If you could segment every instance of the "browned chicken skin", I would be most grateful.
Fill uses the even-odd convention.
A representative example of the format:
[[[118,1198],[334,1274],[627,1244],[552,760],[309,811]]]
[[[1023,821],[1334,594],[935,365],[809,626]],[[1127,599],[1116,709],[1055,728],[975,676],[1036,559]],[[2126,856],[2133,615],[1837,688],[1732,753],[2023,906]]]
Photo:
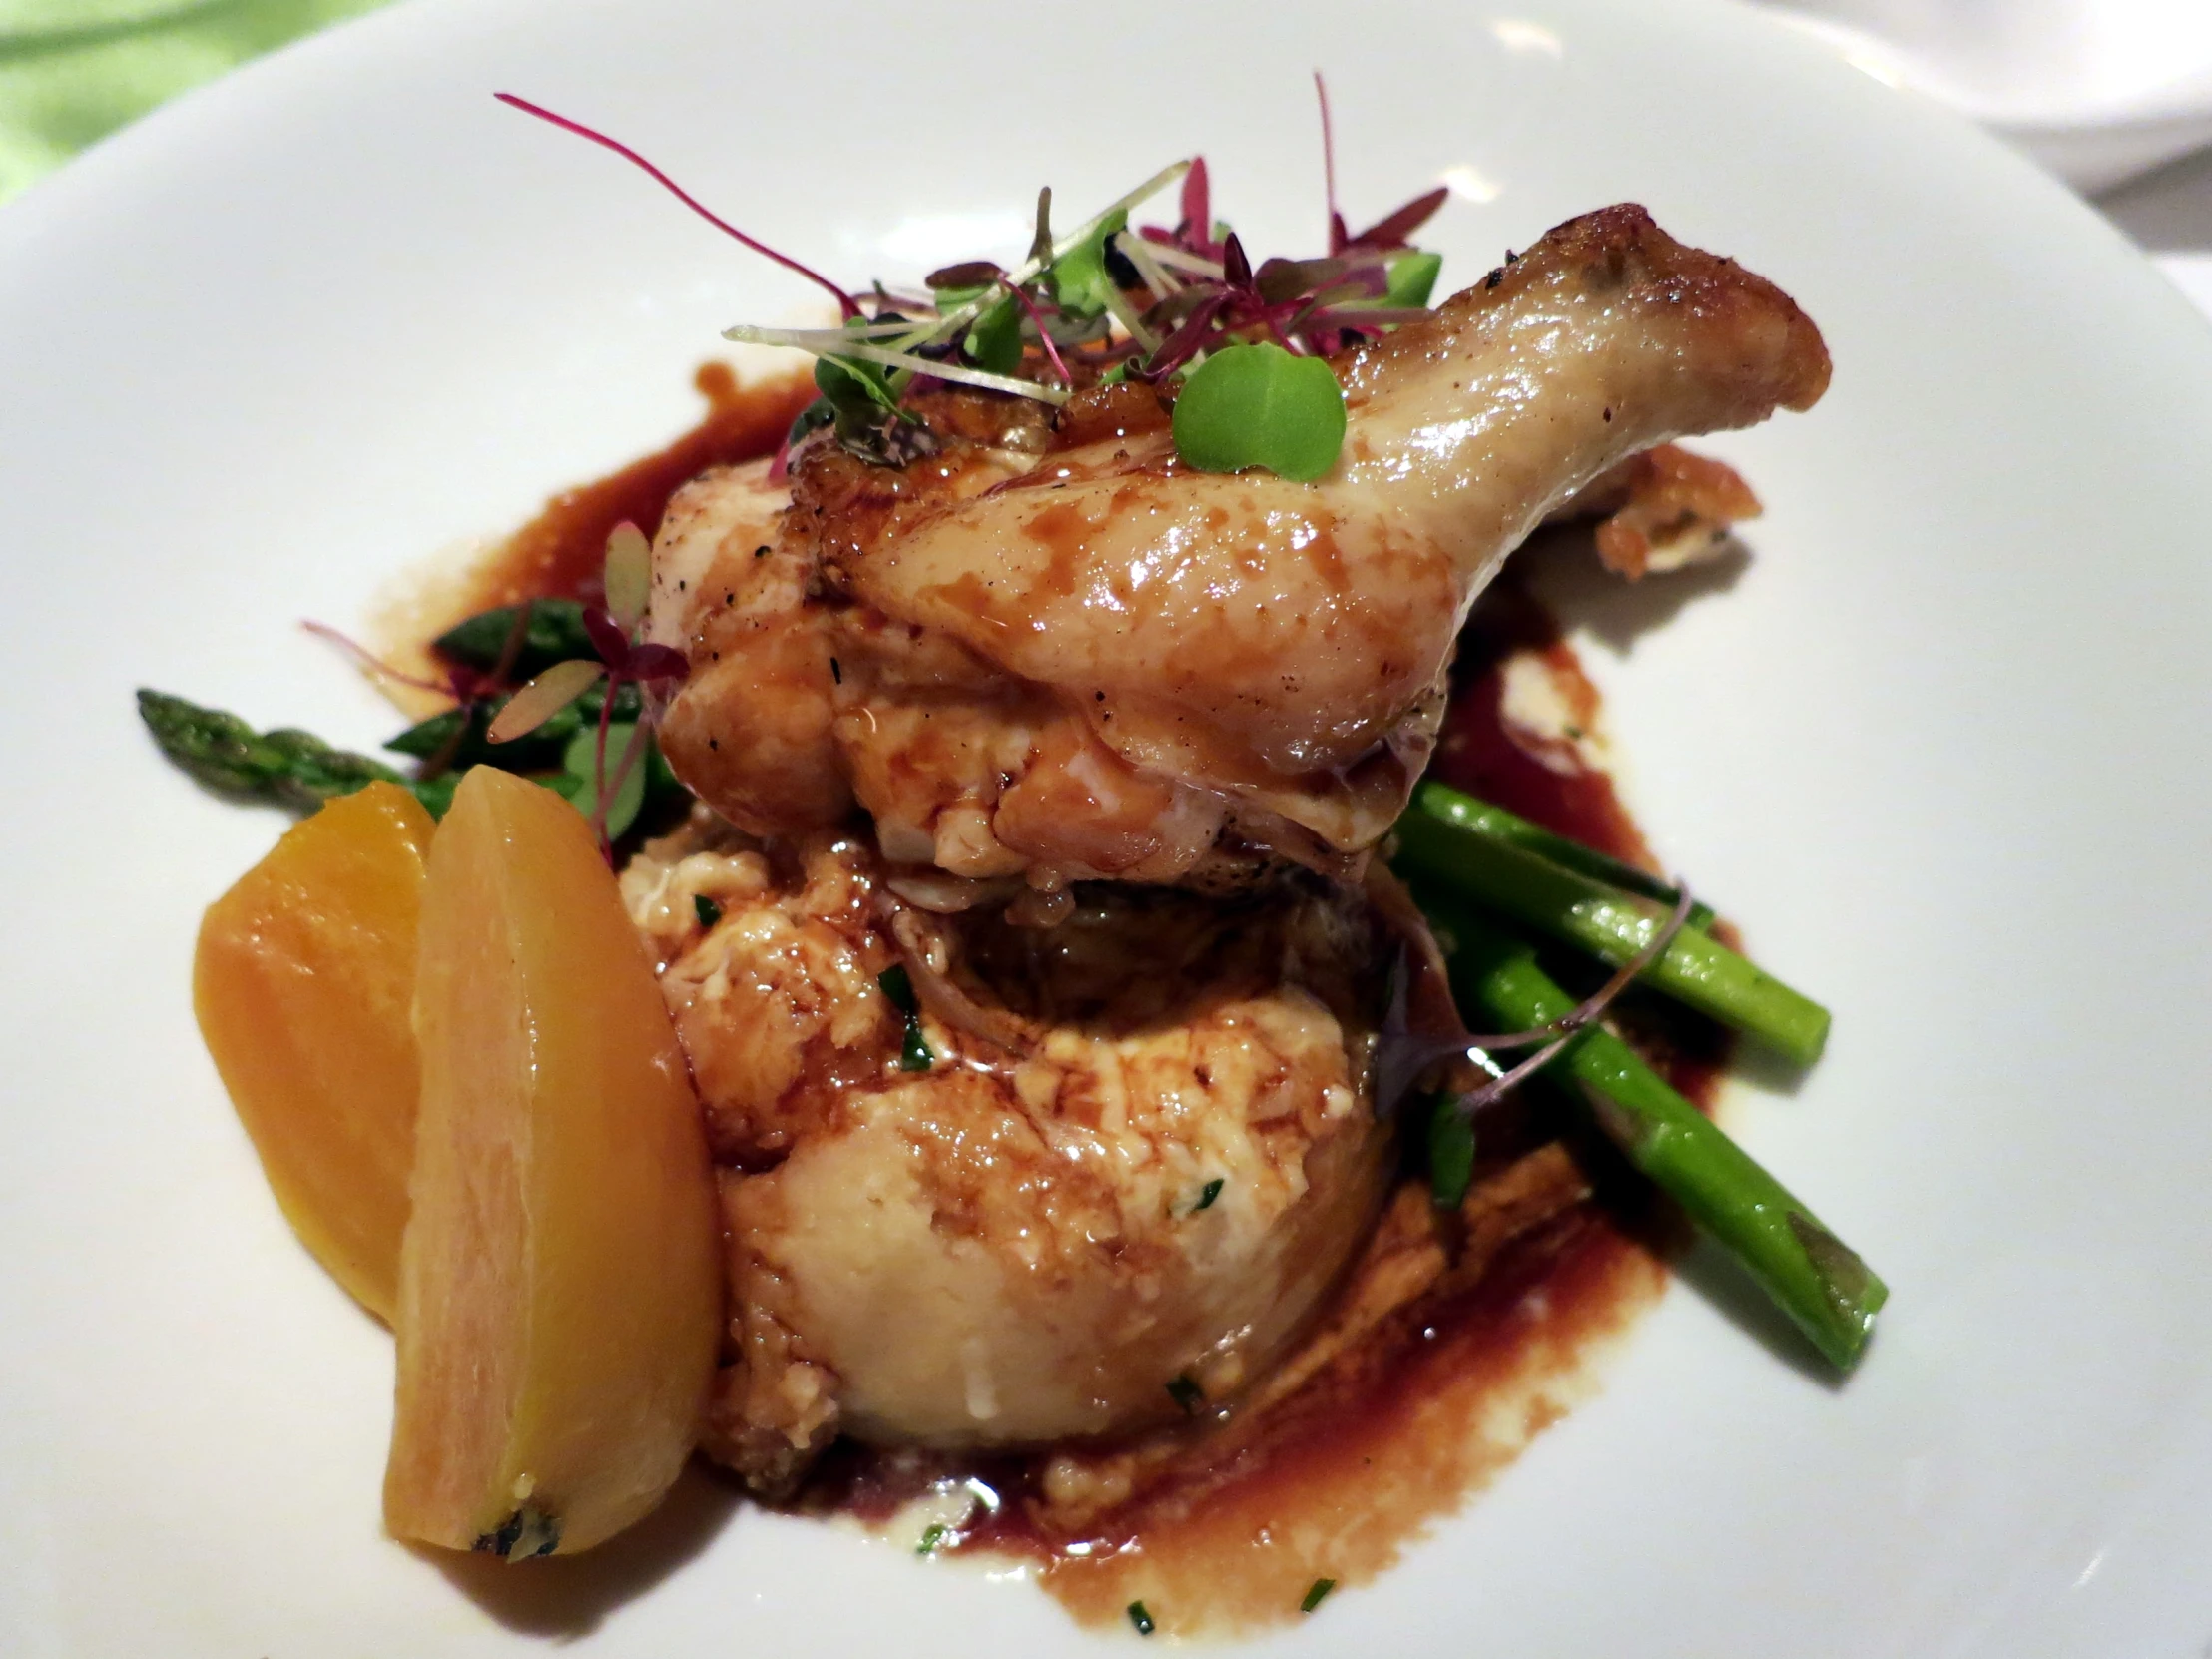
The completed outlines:
[[[1336,468],[1314,483],[1186,468],[1157,394],[1134,384],[1082,393],[1055,420],[1033,401],[951,389],[916,398],[936,448],[900,468],[870,464],[818,437],[795,453],[788,484],[760,463],[704,475],[671,500],[654,551],[651,637],[684,650],[691,668],[660,729],[668,759],[709,810],[623,873],[707,1110],[721,1172],[732,1318],[706,1445],[763,1491],[788,1491],[830,1439],[996,1449],[1117,1437],[1268,1384],[1372,1228],[1394,1162],[1377,1055],[1396,1026],[1459,1032],[1425,926],[1384,869],[1362,870],[1428,759],[1456,634],[1478,590],[1547,514],[1609,512],[1600,548],[1625,575],[1669,566],[1758,504],[1728,469],[1672,448],[1674,436],[1746,425],[1821,396],[1829,366],[1817,329],[1772,283],[1670,239],[1637,207],[1575,219],[1423,320],[1336,360],[1349,426]],[[931,1064],[907,1070],[904,1021],[878,977],[896,963],[912,976]],[[1383,994],[1391,962],[1416,972],[1402,1006]]]
[[[899,469],[871,467],[823,444],[799,457],[790,501],[746,468],[698,482],[675,503],[657,549],[656,636],[687,649],[695,674],[667,713],[669,760],[701,797],[750,830],[779,832],[831,823],[856,799],[874,815],[887,856],[981,881],[1020,876],[1049,892],[1078,878],[1179,880],[1261,852],[1348,874],[1388,826],[1425,761],[1454,634],[1474,595],[1537,521],[1620,462],[1683,434],[1742,426],[1819,398],[1830,369],[1817,329],[1779,288],[1728,261],[1674,243],[1641,209],[1624,205],[1571,221],[1424,320],[1337,360],[1350,422],[1339,465],[1316,483],[1185,468],[1166,430],[1123,430],[1051,452],[1040,412],[1013,399],[947,397],[940,454]]]

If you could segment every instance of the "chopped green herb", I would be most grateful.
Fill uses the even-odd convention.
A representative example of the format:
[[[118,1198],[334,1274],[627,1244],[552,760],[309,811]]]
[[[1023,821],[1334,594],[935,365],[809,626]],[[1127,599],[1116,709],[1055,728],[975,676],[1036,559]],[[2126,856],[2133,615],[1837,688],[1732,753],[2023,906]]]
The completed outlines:
[[[1343,391],[1328,363],[1318,357],[1298,357],[1271,343],[1230,345],[1215,352],[1189,377],[1175,404],[1172,427],[1178,452],[1188,464],[1203,471],[1232,472],[1258,465],[1294,481],[1312,481],[1328,473],[1337,461],[1347,425]]]
[[[887,998],[904,1016],[905,1022],[899,1069],[906,1072],[922,1072],[932,1068],[935,1057],[921,1028],[918,1001],[907,972],[902,964],[895,964],[878,976],[878,984]]]
[[[919,1005],[907,971],[902,964],[894,964],[878,976],[878,984],[884,995],[898,1010],[910,1016],[916,1013]]]
[[[1471,1183],[1476,1141],[1471,1120],[1452,1096],[1439,1096],[1432,1105],[1428,1128],[1427,1149],[1432,1201],[1440,1209],[1457,1209],[1464,1200]]]
[[[1139,1635],[1148,1637],[1155,1632],[1155,1623],[1142,1600],[1130,1602],[1126,1610],[1127,1615]]]
[[[1300,1609],[1302,1613],[1310,1614],[1316,1610],[1335,1587],[1337,1581],[1331,1578],[1319,1578],[1313,1584],[1302,1601]]]
[[[928,1556],[934,1553],[939,1546],[949,1534],[950,1529],[942,1523],[932,1523],[923,1531],[915,1552],[919,1556]]]
[[[1206,1183],[1197,1202],[1194,1207],[1194,1211],[1203,1211],[1211,1207],[1219,1197],[1225,1186],[1224,1178],[1215,1178]]]
[[[1180,1375],[1166,1383],[1166,1390],[1185,1414],[1196,1415],[1207,1399],[1199,1383],[1187,1375]]]
[[[710,929],[717,925],[723,913],[721,907],[713,898],[703,894],[694,894],[694,907],[696,915],[701,926]]]
[[[918,1015],[908,1015],[906,1022],[900,1058],[900,1069],[904,1072],[925,1072],[933,1067],[935,1056],[922,1030]]]

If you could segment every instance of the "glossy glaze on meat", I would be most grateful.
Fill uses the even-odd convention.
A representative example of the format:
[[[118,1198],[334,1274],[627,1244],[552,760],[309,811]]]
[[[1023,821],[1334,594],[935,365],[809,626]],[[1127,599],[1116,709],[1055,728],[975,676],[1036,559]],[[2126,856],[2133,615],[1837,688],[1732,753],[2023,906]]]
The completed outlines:
[[[1185,468],[1166,430],[1118,431],[1051,453],[1033,414],[991,398],[944,398],[940,453],[901,470],[867,466],[823,444],[800,457],[788,508],[758,472],[703,479],[673,502],[656,551],[655,633],[689,653],[695,674],[669,711],[667,751],[684,780],[736,823],[766,833],[832,823],[855,799],[874,816],[887,856],[981,881],[1018,876],[1047,891],[1084,878],[1167,881],[1231,874],[1282,858],[1346,876],[1386,829],[1428,757],[1453,639],[1472,599],[1535,523],[1623,461],[1677,436],[1750,424],[1821,395],[1829,364],[1817,330],[1783,292],[1735,264],[1677,244],[1633,206],[1573,220],[1423,320],[1337,361],[1350,421],[1340,464],[1316,483]]]

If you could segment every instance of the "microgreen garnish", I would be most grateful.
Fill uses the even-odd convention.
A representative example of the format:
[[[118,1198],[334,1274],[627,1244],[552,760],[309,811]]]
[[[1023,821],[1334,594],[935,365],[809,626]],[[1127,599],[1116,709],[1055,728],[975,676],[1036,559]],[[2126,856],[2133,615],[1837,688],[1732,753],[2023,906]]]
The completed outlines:
[[[1292,359],[1327,357],[1425,315],[1441,259],[1408,241],[1447,198],[1440,187],[1415,198],[1354,236],[1337,205],[1333,133],[1326,89],[1319,75],[1329,229],[1326,258],[1253,262],[1231,227],[1215,217],[1204,158],[1172,164],[1062,237],[1053,235],[1050,188],[1039,191],[1029,254],[1010,271],[989,260],[965,260],[929,275],[926,295],[896,295],[879,280],[855,293],[721,220],[629,146],[510,94],[501,100],[625,157],[719,228],[835,296],[842,326],[830,328],[730,327],[729,340],[801,349],[817,356],[818,402],[796,421],[771,473],[783,478],[792,449],[829,427],[841,447],[877,465],[900,466],[934,451],[934,441],[907,403],[912,394],[946,382],[1060,405],[1082,385],[1136,379],[1190,394],[1204,384],[1200,409],[1175,421],[1175,439],[1189,464],[1214,471],[1264,466],[1298,480],[1320,477],[1334,462],[1343,431],[1342,396],[1322,366],[1237,355],[1264,346]],[[1181,181],[1177,225],[1131,227],[1130,214],[1158,192]]]
[[[1194,1207],[1194,1212],[1207,1210],[1217,1201],[1225,1186],[1225,1179],[1217,1177],[1207,1182],[1201,1190],[1201,1194]]]
[[[575,787],[562,791],[587,814],[604,850],[612,860],[612,843],[633,822],[644,798],[646,753],[651,749],[652,700],[643,701],[638,721],[620,731],[615,770],[608,772],[609,739],[617,737],[613,694],[628,685],[665,690],[683,679],[689,668],[684,654],[669,646],[638,641],[650,594],[650,545],[637,526],[624,522],[610,533],[602,571],[607,605],[580,607],[581,626],[598,660],[576,658],[553,664],[516,692],[492,720],[486,734],[492,744],[509,743],[533,733],[605,680],[608,688],[595,729],[577,734],[564,755],[564,767]]]
[[[1313,1583],[1300,1605],[1301,1614],[1310,1614],[1318,1608],[1336,1586],[1337,1581],[1330,1578],[1319,1578]]]
[[[1336,463],[1347,425],[1343,391],[1328,363],[1315,357],[1298,357],[1271,342],[1225,346],[1190,375],[1173,409],[1173,430],[1178,450],[1188,464],[1204,471],[1231,472],[1258,465],[1294,481],[1310,481],[1326,474]]]
[[[1695,902],[1686,883],[1677,882],[1678,899],[1665,923],[1655,931],[1642,950],[1626,962],[1596,991],[1560,1020],[1516,1033],[1469,1036],[1467,1046],[1487,1052],[1543,1045],[1537,1052],[1459,1099],[1456,1110],[1469,1117],[1550,1063],[1580,1032],[1597,1021],[1623,990],[1657,961],[1687,921]]]
[[[837,300],[841,314],[848,317],[860,314],[854,299],[821,274],[761,242],[716,215],[641,154],[609,136],[513,94],[502,92],[494,95],[497,100],[610,151],[640,168],[700,217],[749,248],[822,287]]]
[[[1179,1407],[1188,1415],[1196,1415],[1206,1402],[1206,1396],[1200,1384],[1186,1374],[1177,1376],[1166,1383],[1166,1390]]]
[[[712,929],[719,923],[723,912],[716,900],[704,894],[694,894],[694,910],[699,923],[704,928]]]
[[[935,1057],[927,1042],[920,1023],[918,999],[906,968],[901,964],[895,964],[878,976],[878,984],[884,995],[904,1017],[900,1070],[907,1072],[927,1071],[933,1066]]]
[[[1127,1616],[1135,1629],[1140,1636],[1151,1636],[1156,1628],[1155,1622],[1142,1600],[1130,1602],[1126,1609]]]
[[[922,1533],[915,1551],[916,1555],[925,1557],[933,1554],[950,1532],[950,1528],[941,1523],[931,1523]]]

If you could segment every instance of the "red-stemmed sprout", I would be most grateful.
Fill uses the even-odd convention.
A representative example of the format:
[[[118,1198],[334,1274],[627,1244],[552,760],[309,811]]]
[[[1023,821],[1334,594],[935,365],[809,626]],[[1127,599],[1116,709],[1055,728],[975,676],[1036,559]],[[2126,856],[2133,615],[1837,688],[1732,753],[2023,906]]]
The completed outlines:
[[[1677,882],[1678,898],[1667,920],[1636,955],[1622,965],[1601,987],[1560,1020],[1518,1033],[1472,1036],[1467,1039],[1469,1049],[1490,1053],[1542,1045],[1534,1054],[1492,1077],[1490,1081],[1458,1098],[1455,1109],[1471,1117],[1556,1058],[1577,1035],[1599,1019],[1623,990],[1655,962],[1687,921],[1695,902],[1686,883]]]
[[[636,525],[624,522],[609,535],[605,565],[606,605],[584,605],[581,620],[600,660],[570,659],[553,665],[514,693],[486,731],[490,743],[507,743],[526,736],[605,680],[594,749],[592,830],[611,865],[613,849],[606,826],[607,811],[642,758],[657,722],[656,701],[684,679],[689,665],[683,653],[668,646],[638,640],[650,592],[650,546]],[[608,775],[606,750],[616,692],[625,684],[637,684],[644,695],[639,723],[612,777]]]
[[[1338,202],[1333,123],[1326,83],[1317,71],[1329,227],[1327,255],[1320,259],[1252,262],[1240,239],[1214,219],[1210,175],[1203,157],[1172,165],[1064,238],[1050,235],[1046,195],[1040,197],[1036,236],[1027,259],[1010,272],[980,260],[948,269],[978,279],[932,283],[932,300],[895,294],[878,282],[858,297],[803,263],[764,244],[712,212],[637,151],[605,134],[515,95],[499,93],[500,101],[623,157],[728,236],[819,285],[836,300],[842,326],[831,328],[733,327],[726,338],[809,350],[841,371],[818,377],[825,398],[779,450],[771,476],[787,475],[792,445],[805,432],[833,423],[835,440],[878,464],[897,465],[928,447],[912,438],[906,399],[915,390],[944,381],[1061,404],[1088,378],[1126,376],[1160,384],[1227,346],[1265,343],[1308,358],[1333,355],[1429,313],[1425,301],[1435,263],[1409,242],[1447,197],[1441,188],[1412,199],[1356,235],[1349,232]],[[1024,359],[1011,373],[983,367],[967,350],[997,291],[1009,292],[1020,305]],[[1176,226],[1127,226],[1128,212],[1180,178]],[[1393,272],[1410,256],[1424,275],[1393,287]],[[1110,280],[1099,282],[1097,261],[1103,253]],[[1068,281],[1079,250],[1082,275]]]
[[[862,315],[858,302],[830,278],[753,237],[711,211],[652,162],[627,145],[588,126],[518,96],[503,92],[493,95],[499,101],[612,152],[641,169],[703,219],[743,245],[824,288],[837,301],[841,317],[852,318]]]

